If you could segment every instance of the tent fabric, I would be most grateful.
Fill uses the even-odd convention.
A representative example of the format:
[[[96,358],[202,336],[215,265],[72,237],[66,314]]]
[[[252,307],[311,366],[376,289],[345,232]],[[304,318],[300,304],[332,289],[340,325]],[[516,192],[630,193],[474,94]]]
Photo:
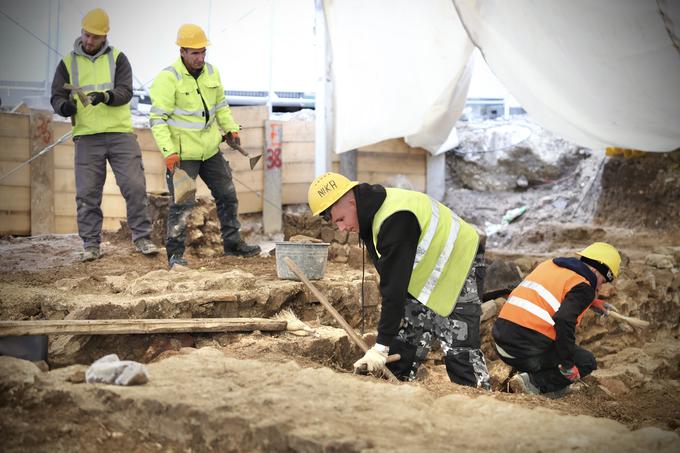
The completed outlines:
[[[480,49],[490,68],[528,113],[545,127],[564,138],[582,146],[593,148],[619,147],[650,151],[670,151],[680,147],[680,50],[677,45],[680,34],[680,2],[664,0],[574,0],[567,2],[560,0],[512,0],[452,0],[472,40]]]
[[[464,106],[470,74],[469,57],[474,48],[459,20],[451,0],[430,0],[426,2],[414,2],[410,0],[373,0],[369,2],[358,0],[324,0],[324,7],[332,51],[332,74],[334,86],[334,149],[339,153],[394,137],[407,137],[410,144],[424,147],[435,154],[451,134],[452,129]]]

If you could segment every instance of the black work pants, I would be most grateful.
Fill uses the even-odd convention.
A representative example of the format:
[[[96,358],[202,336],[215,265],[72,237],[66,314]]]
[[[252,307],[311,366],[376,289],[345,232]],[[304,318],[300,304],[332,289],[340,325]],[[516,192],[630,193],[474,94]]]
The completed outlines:
[[[221,235],[225,250],[235,247],[240,241],[240,224],[238,220],[238,201],[228,162],[224,159],[223,154],[219,152],[205,161],[195,160],[182,160],[180,166],[190,177],[195,178],[200,176],[210,190],[216,204],[216,208],[221,230]],[[185,249],[186,231],[187,221],[195,204],[195,199],[178,205],[174,201],[174,190],[171,172],[166,172],[167,185],[173,201],[170,207],[167,224],[166,247],[168,258],[173,255],[182,256]]]
[[[509,358],[499,354],[500,357],[505,363],[518,370],[529,374],[531,382],[543,393],[548,393],[558,391],[572,383],[562,375],[558,368],[561,361],[554,346],[542,354],[525,358]],[[576,344],[574,354],[574,363],[578,369],[581,377],[587,376],[597,369],[597,364],[594,355],[589,351],[577,345]]]

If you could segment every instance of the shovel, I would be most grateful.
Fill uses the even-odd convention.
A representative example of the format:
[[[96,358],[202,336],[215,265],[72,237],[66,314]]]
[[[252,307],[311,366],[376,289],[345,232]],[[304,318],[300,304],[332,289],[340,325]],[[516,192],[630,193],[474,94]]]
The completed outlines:
[[[173,181],[175,204],[183,204],[193,200],[195,198],[196,190],[196,180],[178,166],[175,166],[173,173]]]

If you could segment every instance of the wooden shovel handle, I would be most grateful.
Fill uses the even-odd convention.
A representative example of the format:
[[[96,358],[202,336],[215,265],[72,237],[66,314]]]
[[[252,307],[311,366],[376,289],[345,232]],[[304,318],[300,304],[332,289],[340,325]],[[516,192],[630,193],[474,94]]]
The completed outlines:
[[[344,319],[330,303],[326,297],[314,286],[296,264],[295,262],[288,257],[284,257],[283,260],[289,268],[310,290],[318,299],[324,307],[342,327],[347,333],[351,341],[355,343],[362,351],[366,352],[369,348],[364,341]],[[393,382],[399,382],[398,380],[390,370],[383,366],[382,372]]]

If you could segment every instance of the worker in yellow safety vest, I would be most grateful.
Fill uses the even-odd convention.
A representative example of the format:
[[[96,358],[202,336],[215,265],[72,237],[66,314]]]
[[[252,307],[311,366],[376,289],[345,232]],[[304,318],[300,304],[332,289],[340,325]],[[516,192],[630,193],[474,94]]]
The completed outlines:
[[[366,245],[366,249],[380,276],[381,309],[376,342],[354,366],[376,370],[385,366],[388,354],[401,354],[400,361],[388,364],[388,368],[401,380],[414,380],[419,366],[426,358],[433,340],[438,339],[445,356],[444,360],[450,380],[457,384],[490,389],[489,377],[484,357],[480,349],[481,288],[484,270],[484,249],[474,228],[442,204],[420,192],[355,182],[337,173],[329,172],[315,179],[308,189],[308,200],[312,213],[333,222],[342,231],[356,232]]]
[[[150,92],[152,107],[150,118],[151,130],[157,145],[164,157],[167,169],[166,178],[169,190],[173,197],[168,216],[166,246],[169,267],[187,264],[183,256],[185,248],[186,222],[195,203],[194,198],[177,204],[174,198],[173,173],[178,166],[194,180],[199,175],[211,191],[216,203],[217,214],[221,225],[221,233],[225,255],[246,257],[256,255],[261,251],[259,246],[246,244],[240,237],[240,224],[237,216],[238,202],[230,167],[217,146],[224,140],[231,146],[240,146],[239,125],[234,121],[217,68],[205,61],[206,51],[209,42],[202,28],[193,24],[186,24],[179,27],[176,43],[180,48],[180,56],[173,64],[163,69],[153,82]]]
[[[577,253],[581,258],[563,257],[548,260],[541,263],[513,290],[494,324],[492,332],[497,352],[502,360],[520,372],[510,379],[510,389],[518,393],[544,394],[553,398],[565,395],[570,385],[598,368],[593,353],[575,344],[575,329],[588,308],[601,315],[608,314],[606,304],[596,296],[604,282],[610,282],[619,275],[621,259],[618,250],[608,243],[596,242]]]
[[[103,218],[101,205],[108,161],[127,206],[127,221],[136,250],[146,255],[155,255],[159,251],[150,239],[152,227],[148,209],[148,200],[141,151],[132,127],[130,104],[132,96],[132,70],[126,55],[108,44],[109,18],[104,10],[97,8],[90,11],[83,17],[81,34],[74,43],[73,51],[64,57],[57,67],[52,84],[51,103],[56,113],[71,118],[73,126],[72,134],[75,145],[75,161],[76,199],[78,232],[83,242],[84,249],[81,259],[87,261],[98,259],[101,255],[100,247]]]

